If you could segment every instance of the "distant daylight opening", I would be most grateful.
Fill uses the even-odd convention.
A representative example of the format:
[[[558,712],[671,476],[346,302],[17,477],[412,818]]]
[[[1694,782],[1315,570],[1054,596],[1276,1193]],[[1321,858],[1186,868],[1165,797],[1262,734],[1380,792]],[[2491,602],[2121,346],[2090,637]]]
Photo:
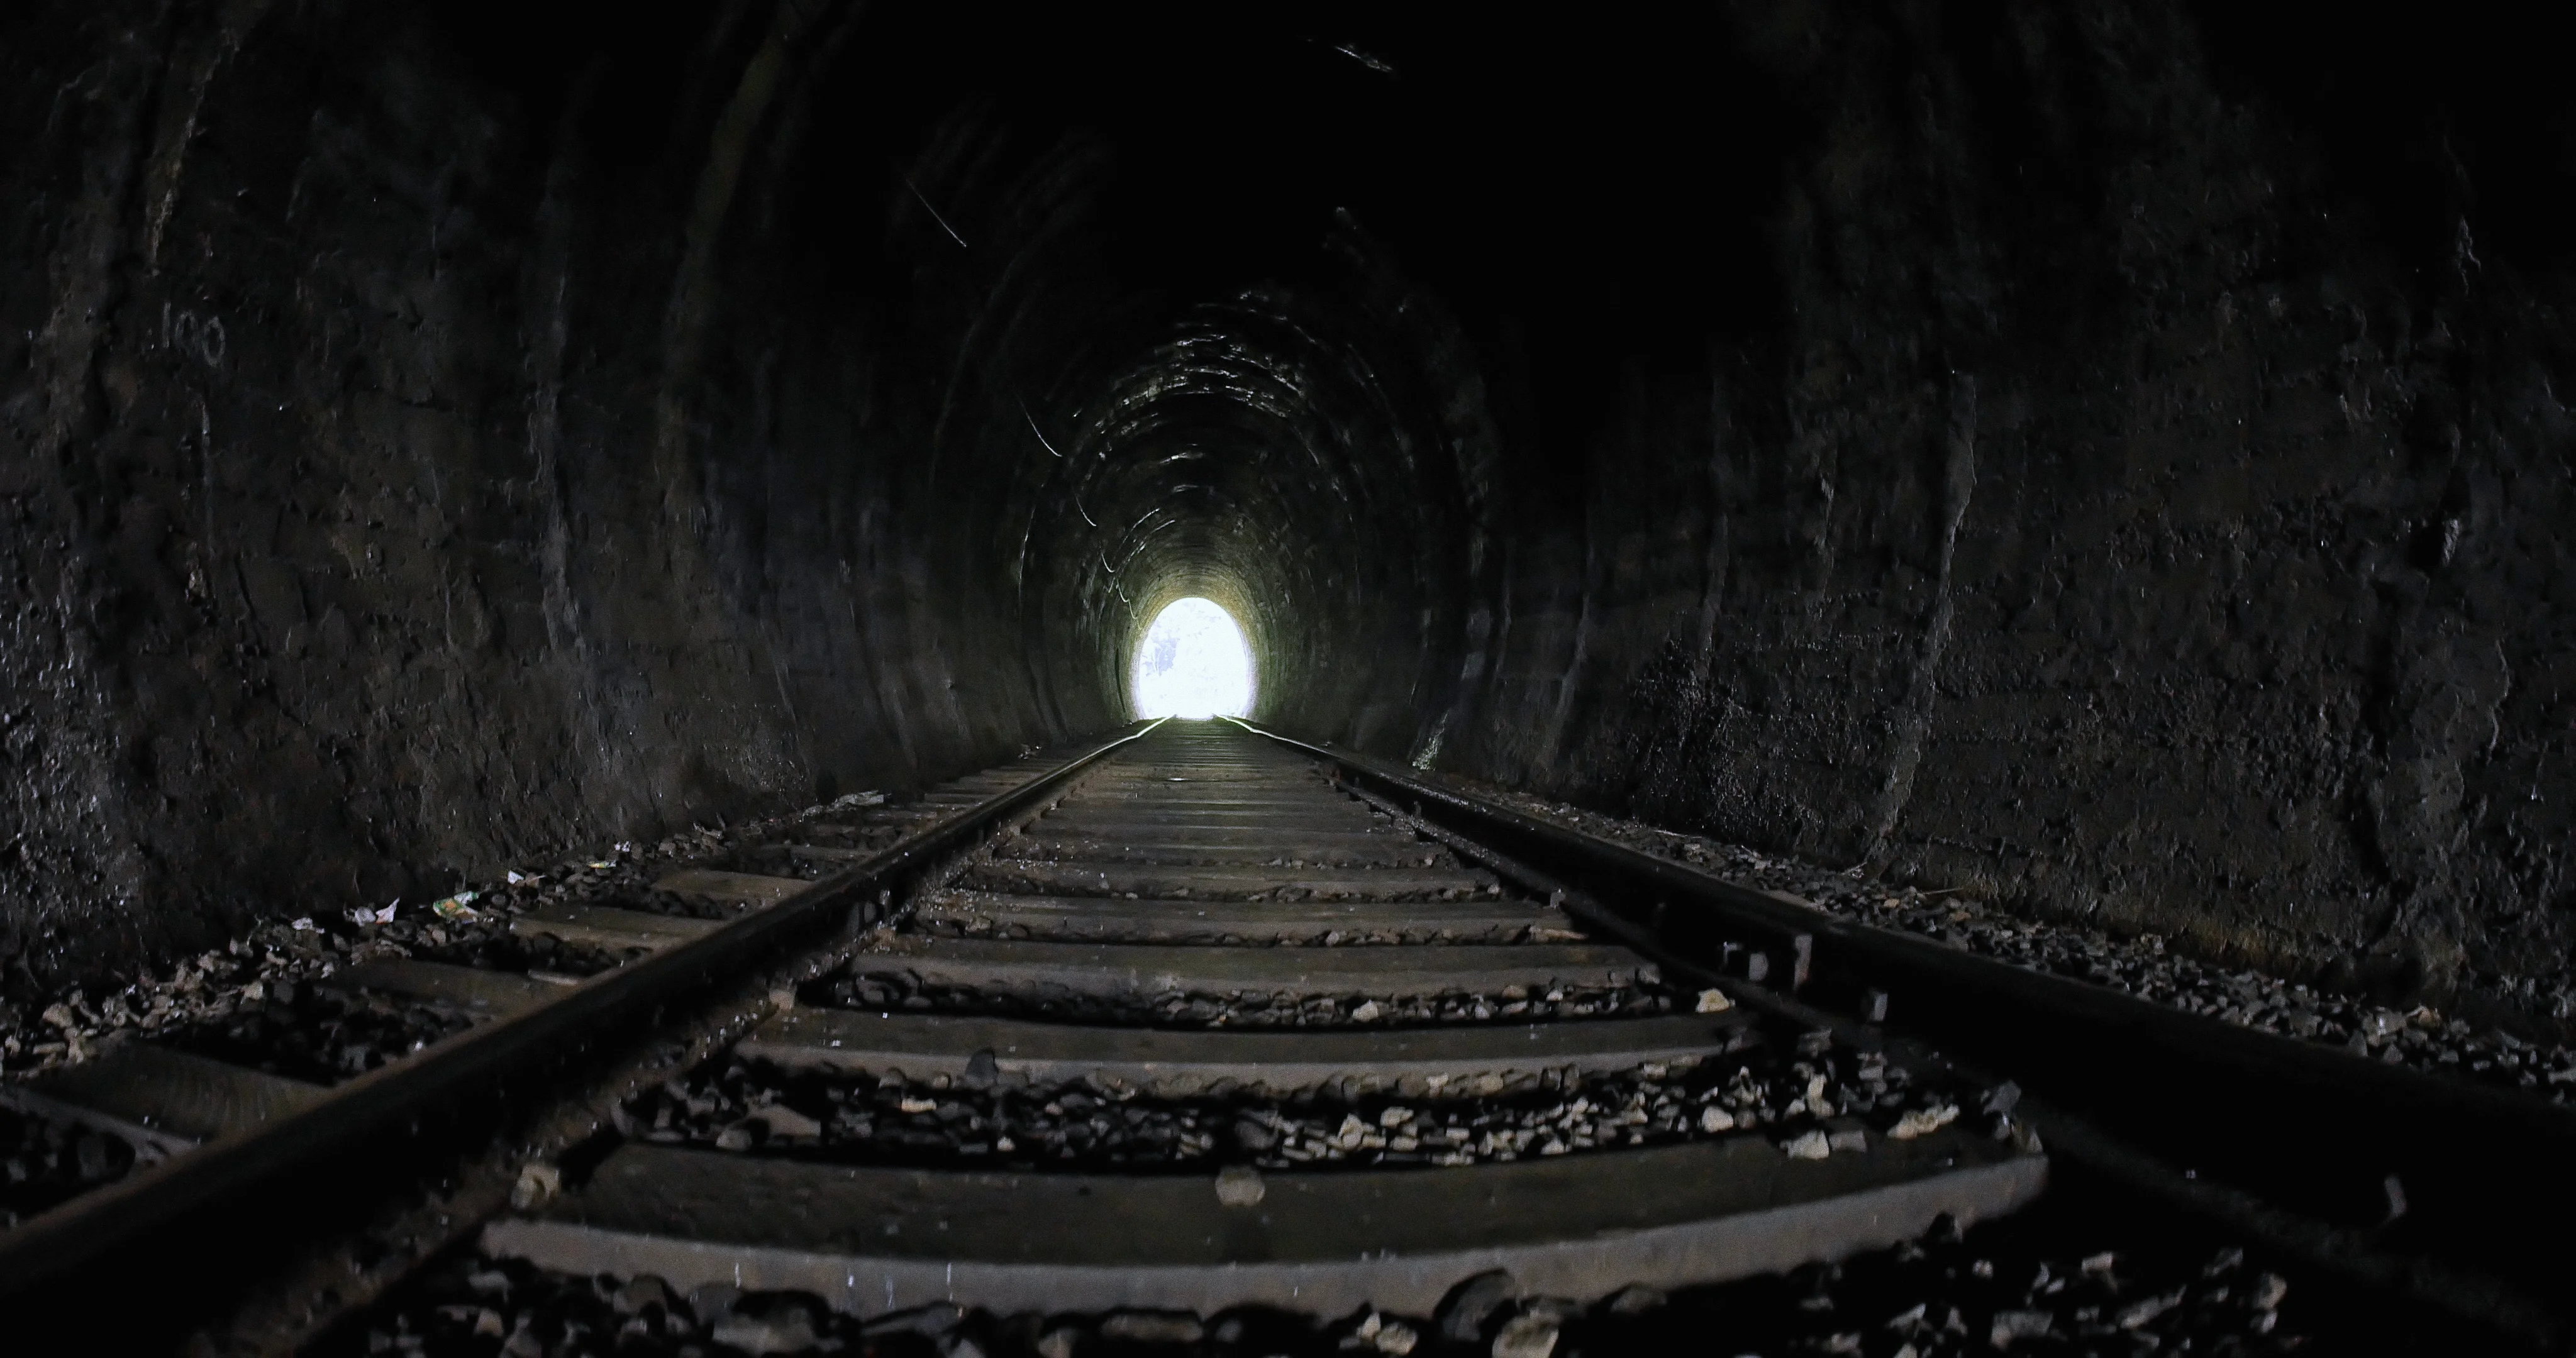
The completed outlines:
[[[1137,717],[1147,719],[1169,716],[1191,719],[1248,715],[1254,695],[1253,659],[1247,640],[1234,619],[1219,605],[1204,597],[1188,597],[1170,604],[1152,621],[1137,651],[1131,688]]]

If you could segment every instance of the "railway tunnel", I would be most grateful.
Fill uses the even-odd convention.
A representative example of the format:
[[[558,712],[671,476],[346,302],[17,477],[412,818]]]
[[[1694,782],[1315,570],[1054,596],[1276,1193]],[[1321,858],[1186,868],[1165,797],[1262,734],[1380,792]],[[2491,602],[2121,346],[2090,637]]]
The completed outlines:
[[[521,870],[948,780],[1198,705],[1393,770],[1852,882],[1855,899],[1958,900],[2019,931],[2071,928],[2392,1015],[2433,1013],[2546,1050],[2569,1038],[2576,560],[2565,318],[2576,129],[2535,22],[2500,8],[2366,26],[2317,6],[1735,3],[1684,22],[1643,8],[1530,24],[1338,6],[1085,12],[827,0],[103,3],[22,5],[1,20],[0,333],[0,835],[0,1072],[63,1059],[47,1009],[286,922],[447,900]],[[1148,692],[1149,628],[1183,601],[1220,612],[1250,661],[1217,698]]]

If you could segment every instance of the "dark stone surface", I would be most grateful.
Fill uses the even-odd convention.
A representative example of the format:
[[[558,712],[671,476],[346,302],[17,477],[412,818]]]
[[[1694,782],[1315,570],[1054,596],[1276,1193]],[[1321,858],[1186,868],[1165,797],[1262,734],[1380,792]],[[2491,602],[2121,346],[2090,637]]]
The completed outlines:
[[[1605,18],[1524,33],[1317,10],[1293,24],[746,0],[648,5],[96,0],[16,6],[0,30],[0,860],[0,958],[50,976],[199,943],[243,918],[433,893],[527,856],[941,776],[1119,720],[1126,653],[1159,602],[1205,592],[1241,615],[1263,659],[1261,713],[1292,729],[1766,849],[1953,886],[2343,983],[2553,1007],[2576,929],[2567,855],[2576,665],[2566,330],[2576,134],[2539,35],[2484,12],[2368,29],[2306,7],[1739,4],[1691,34]]]
[[[2403,991],[2479,980],[2557,1013],[2576,892],[2564,846],[2576,797],[2569,458],[2566,240],[2533,237],[2570,186],[2565,117],[2511,102],[2517,35],[2478,18],[2373,44],[2339,28],[2316,49],[2141,3],[2005,15],[1973,5],[1876,19],[1842,6],[1749,15],[1739,40],[1796,113],[1759,266],[1779,281],[1786,314],[1693,372],[1634,371],[1563,489],[1503,516],[1504,561],[1470,632],[1488,637],[1448,718],[1439,766],[1806,857],[1970,889],[2123,929],[2158,929],[2207,954]]]
[[[6,18],[7,260],[0,279],[0,694],[6,694],[0,956],[43,973],[196,943],[246,913],[335,913],[350,900],[422,899],[537,855],[944,774],[1003,757],[1051,730],[1017,637],[990,616],[998,560],[967,523],[976,483],[923,475],[939,365],[868,307],[775,308],[782,283],[695,241],[756,241],[762,164],[787,135],[748,35],[714,42],[675,108],[661,82],[701,30],[598,36],[559,49],[525,28],[504,39],[455,6],[22,6]],[[791,91],[816,57],[782,17]],[[1085,694],[1072,719],[1105,725],[1102,699]]]

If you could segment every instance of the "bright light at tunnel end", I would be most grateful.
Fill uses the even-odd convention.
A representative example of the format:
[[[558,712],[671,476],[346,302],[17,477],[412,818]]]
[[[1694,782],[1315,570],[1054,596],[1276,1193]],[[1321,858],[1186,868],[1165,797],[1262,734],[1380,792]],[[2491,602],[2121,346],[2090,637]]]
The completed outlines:
[[[1149,627],[1135,656],[1131,688],[1137,716],[1142,720],[1168,716],[1189,719],[1249,715],[1254,693],[1254,662],[1243,631],[1223,608],[1205,597],[1187,597],[1166,606]]]

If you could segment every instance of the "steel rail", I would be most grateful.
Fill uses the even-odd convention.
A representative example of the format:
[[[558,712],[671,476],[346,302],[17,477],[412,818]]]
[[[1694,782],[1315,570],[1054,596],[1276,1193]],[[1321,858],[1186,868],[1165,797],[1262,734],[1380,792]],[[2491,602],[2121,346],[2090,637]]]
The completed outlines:
[[[2527,1230],[2530,1220],[2562,1220],[2576,1204],[2576,1111],[2522,1094],[2435,1075],[2187,1013],[2087,982],[2030,970],[1930,940],[1842,918],[1792,896],[1758,890],[1423,779],[1387,761],[1240,723],[1247,729],[1332,763],[1351,782],[1413,809],[1416,820],[1458,832],[1621,907],[1612,914],[1675,957],[1705,956],[1720,941],[1748,936],[1797,952],[1800,972],[1783,990],[1875,989],[1895,997],[1883,1027],[1915,1036],[1961,1063],[2011,1076],[2048,1104],[2094,1128],[2118,1128],[2118,1140],[2078,1137],[2119,1151],[2101,1166],[2113,1179],[2138,1180],[2140,1156],[2185,1169],[2175,1201],[2215,1199],[2222,1181],[2248,1196],[2226,1214],[2241,1228],[2257,1205],[2285,1221],[2313,1222],[2322,1241],[2369,1240],[2383,1269],[2414,1258],[2423,1274],[2509,1284],[2492,1295],[2508,1310],[2515,1292],[2570,1309],[2562,1280],[2576,1249],[2563,1235]],[[2384,1183],[2394,1176],[2408,1205],[2403,1218],[2389,1218]],[[2535,1327],[2527,1313],[2512,1327],[2528,1336]]]
[[[2014,1106],[2013,1117],[2043,1133],[2047,1149],[2145,1201],[2211,1223],[2283,1258],[2294,1259],[2354,1286],[2385,1292],[2427,1312],[2491,1329],[2502,1339],[2557,1353],[2569,1326],[2547,1307],[2487,1276],[2450,1269],[2430,1260],[2392,1256],[2367,1232],[2336,1227],[2275,1208],[2250,1194],[2186,1174],[2086,1120],[2024,1092]],[[1531,890],[1552,895],[1566,913],[1656,962],[1667,976],[1722,989],[1742,1007],[1835,1032],[1837,1039],[1857,1049],[1884,1051],[1914,1070],[1941,1070],[1968,1084],[1996,1088],[2004,1079],[1906,1037],[1887,1034],[1879,1024],[1824,1010],[1675,952],[1657,931],[1620,914],[1592,896],[1445,827],[1424,821],[1376,792],[1355,786],[1351,790],[1425,836]]]
[[[308,1109],[235,1137],[218,1138],[0,1233],[0,1296],[19,1296],[79,1273],[126,1246],[219,1203],[229,1203],[356,1146],[380,1140],[481,1097],[695,991],[723,974],[744,970],[857,911],[863,918],[876,907],[867,898],[911,871],[964,846],[991,825],[1041,802],[1081,771],[1153,729],[1159,722],[1124,733],[1020,785],[931,823],[865,860],[692,941],[669,947],[585,980],[544,1005],[467,1029],[403,1059],[331,1088]],[[293,1193],[307,1200],[330,1187],[305,1180],[294,1183]]]
[[[1277,1083],[1283,1104],[1337,1085],[1339,1101],[1399,1092],[1408,1074],[1424,1132],[1375,1138],[1391,1159],[1342,1173],[1280,1118],[1249,1202],[1231,1165],[1212,1182],[1204,1144],[1161,1166],[1046,1164],[1071,1147],[1037,1117],[1023,1130],[999,1102],[948,1139],[974,1151],[934,1170],[706,1145],[665,1105],[632,1116],[662,1129],[610,1149],[563,1193],[485,1228],[484,1251],[569,1276],[652,1274],[681,1293],[706,1285],[803,1292],[855,1317],[938,1303],[1005,1314],[1149,1308],[1211,1316],[1250,1304],[1331,1316],[1361,1305],[1428,1315],[1459,1280],[1500,1268],[1546,1294],[1590,1300],[1634,1284],[1674,1288],[1785,1270],[1912,1238],[1947,1214],[1964,1223],[2012,1213],[2044,1188],[2048,1161],[2025,1140],[2003,1143],[1964,1128],[1845,1141],[1827,1162],[1782,1152],[1776,1136],[1727,1136],[1659,1089],[1646,1123],[1691,1143],[1640,1147],[1644,1133],[1590,1124],[1573,1092],[1588,1044],[1651,1085],[1729,1052],[1788,1047],[1798,1029],[1739,1013],[1673,1013],[1656,969],[1632,950],[1585,941],[1547,891],[1512,893],[1513,876],[1456,861],[1310,759],[1235,728],[1188,725],[1129,748],[1023,831],[1104,803],[1140,813],[1102,846],[1218,805],[1266,808],[1232,837],[1262,837],[1302,808],[1380,845],[1409,844],[1404,867],[1213,866],[1031,863],[1022,833],[997,839],[940,888],[960,899],[945,929],[917,896],[906,934],[855,958],[830,998],[858,1009],[801,1009],[769,1019],[770,1062],[801,1046],[803,1063],[940,1086],[938,1068],[1027,1112],[1059,1082],[1128,1094],[1177,1086],[1227,1100]],[[1460,1109],[1543,1088],[1573,1102],[1543,1147],[1516,1140],[1471,1151]],[[1508,912],[1509,938],[1415,942],[1398,922]],[[1213,939],[1163,940],[1165,924],[1227,914]],[[892,990],[981,1013],[899,1015]],[[1234,1000],[1303,1022],[1230,1024],[1219,1010]],[[1317,938],[1301,915],[1319,908],[1368,937]],[[1013,915],[1010,903],[1063,905],[1065,920]],[[1559,986],[1613,995],[1558,1011]],[[1482,1001],[1533,998],[1523,1025]],[[1384,999],[1401,1011],[1398,1028],[1379,1028],[1366,1013]],[[1353,1021],[1306,1031],[1318,1001]],[[1370,1148],[1337,1131],[1334,1150],[1370,1160]],[[1080,1155],[1102,1152],[1086,1126]]]

